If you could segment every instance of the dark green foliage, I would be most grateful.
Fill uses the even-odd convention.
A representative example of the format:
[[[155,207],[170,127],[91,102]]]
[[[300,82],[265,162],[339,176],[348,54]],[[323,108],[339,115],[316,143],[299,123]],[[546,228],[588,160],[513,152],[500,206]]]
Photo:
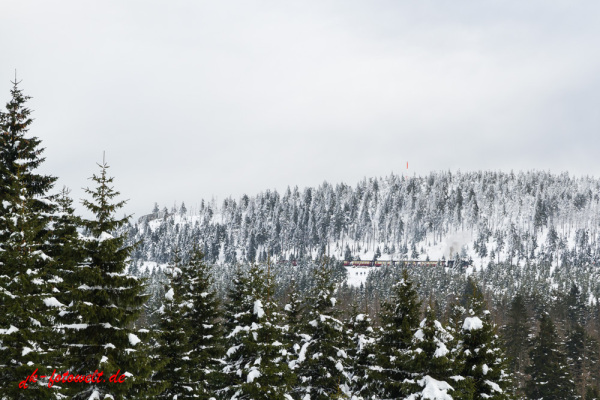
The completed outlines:
[[[265,290],[261,296],[256,296],[257,300],[254,304],[253,314],[258,318],[258,329],[256,330],[257,354],[260,358],[260,363],[249,368],[251,374],[253,370],[259,375],[250,382],[243,386],[243,392],[247,394],[249,399],[284,400],[291,393],[295,380],[295,376],[288,367],[287,360],[287,350],[284,345],[285,317],[279,310],[273,297],[274,287],[273,277],[270,272],[254,268],[249,271],[252,283],[264,280]]]
[[[165,291],[164,309],[160,321],[159,349],[158,353],[161,359],[167,362],[154,379],[169,383],[169,387],[157,398],[171,399],[174,395],[179,399],[195,398],[207,400],[212,397],[223,382],[220,359],[224,353],[223,332],[219,320],[220,307],[214,291],[211,287],[211,279],[209,267],[203,262],[203,254],[196,249],[188,263],[182,263],[177,254],[168,273],[170,284]]]
[[[436,318],[433,308],[429,306],[419,328],[415,333],[408,353],[410,357],[407,364],[411,377],[403,383],[403,391],[405,396],[411,396],[416,399],[425,398],[425,391],[428,385],[433,384],[450,395],[455,399],[472,399],[473,393],[472,381],[459,376],[458,371],[463,370],[460,360],[454,358],[451,347],[453,337]]]
[[[56,321],[59,325],[57,330],[60,334],[53,345],[59,350],[56,363],[58,371],[66,371],[71,369],[68,356],[70,349],[70,344],[64,340],[65,329],[59,326],[76,324],[80,322],[80,318],[76,313],[68,311],[68,307],[75,299],[75,290],[82,284],[78,279],[79,269],[85,258],[85,244],[80,238],[77,230],[81,223],[81,219],[74,215],[73,202],[69,195],[69,189],[63,188],[56,200],[58,213],[53,222],[53,229],[47,239],[50,245],[49,254],[52,258],[51,261],[61,279],[51,280],[56,297],[63,306]]]
[[[375,393],[372,383],[369,378],[369,372],[371,368],[375,366],[375,336],[375,332],[372,327],[372,323],[371,319],[367,313],[359,313],[355,302],[352,306],[352,311],[347,324],[348,334],[350,339],[347,354],[350,361],[350,373],[351,379],[350,392],[357,396],[361,396],[367,398]]]
[[[84,241],[80,240],[78,229],[82,223],[81,219],[74,214],[73,201],[69,196],[71,191],[64,187],[56,198],[57,210],[57,215],[53,220],[53,228],[47,238],[47,243],[51,245],[48,253],[64,281],[54,284],[60,289],[57,298],[64,304],[69,304],[71,300],[71,288],[79,283],[73,278],[77,275],[73,273],[83,261],[85,257]],[[63,318],[60,322],[64,322]]]
[[[235,301],[235,308],[230,304],[227,313],[228,324],[233,327],[228,336],[228,350],[225,358],[226,366],[223,371],[228,375],[227,387],[221,397],[231,399],[284,400],[291,393],[294,382],[294,375],[287,365],[287,351],[284,344],[284,315],[279,312],[273,297],[273,281],[270,273],[255,265],[249,270],[247,278],[238,274],[238,279],[229,297]]]
[[[461,375],[465,378],[472,381],[474,392],[474,399],[488,399],[501,400],[510,398],[511,380],[507,367],[507,361],[500,340],[496,334],[496,327],[488,310],[481,291],[473,279],[468,279],[466,303],[469,308],[460,333],[460,341],[459,345],[461,362],[464,362]]]
[[[567,332],[567,336],[565,346],[567,361],[570,367],[571,375],[574,379],[577,391],[582,397],[585,393],[586,387],[598,381],[599,375],[598,366],[599,368],[600,349],[597,340],[587,332],[583,326],[577,324]]]
[[[597,386],[589,386],[586,388],[585,399],[586,400],[600,400],[600,391]]]
[[[531,323],[525,303],[524,298],[521,294],[517,294],[511,303],[508,314],[508,321],[502,332],[503,339],[506,350],[506,354],[509,359],[509,366],[515,377],[515,382],[520,390],[523,388],[525,380],[525,369],[529,362],[529,358],[531,327]]]
[[[578,286],[572,283],[569,293],[564,299],[564,307],[566,314],[566,319],[568,324],[568,328],[572,328],[579,325],[583,326],[586,322],[587,308],[582,294]]]
[[[533,343],[533,348],[530,353],[531,361],[531,365],[526,369],[530,376],[525,389],[526,394],[529,399],[576,399],[575,386],[569,371],[566,358],[560,344],[560,340],[553,323],[549,316],[545,313],[543,313],[540,320],[540,329],[538,334]]]
[[[48,193],[56,181],[55,177],[37,174],[36,170],[44,160],[41,156],[40,139],[26,135],[32,122],[31,111],[24,106],[28,99],[18,87],[18,83],[14,81],[11,93],[12,99],[6,104],[6,111],[0,112],[0,336],[0,396],[7,399],[36,398],[52,398],[56,389],[50,390],[46,387],[33,384],[25,391],[18,388],[17,384],[37,368],[45,375],[60,363],[54,346],[57,340],[56,333],[52,328],[55,323],[59,304],[56,298],[55,284],[61,281],[56,263],[52,263],[49,254],[55,255],[56,250],[48,240],[50,233],[50,221],[56,211],[56,205]]]
[[[332,279],[332,270],[325,263],[322,268],[315,270],[315,280],[316,284],[306,301],[307,309],[306,324],[303,330],[307,335],[302,343],[301,356],[296,363],[301,395],[310,394],[311,400],[326,400],[337,394],[340,390],[346,394],[349,390],[348,368],[349,362],[346,350],[348,346],[347,339],[343,324],[339,319],[340,313],[336,305],[334,283]]]
[[[371,371],[371,379],[377,387],[377,392],[381,398],[399,398],[402,394],[402,382],[411,377],[406,365],[407,363],[405,352],[410,348],[414,334],[418,328],[420,317],[420,302],[413,283],[409,278],[407,271],[403,270],[402,279],[393,286],[390,300],[383,303],[380,316],[381,322],[381,327],[376,344],[377,364],[380,368]]]
[[[284,307],[284,311],[286,327],[284,334],[284,344],[288,352],[288,361],[291,361],[297,358],[302,339],[302,332],[304,312],[304,307],[303,302],[298,291],[296,280],[292,279],[289,286],[287,303]]]
[[[469,277],[464,288],[462,295],[461,301],[461,305],[467,310],[472,310],[475,314],[480,314],[486,309],[483,293],[480,289],[475,281],[472,277]]]
[[[584,372],[587,368],[587,364],[586,343],[588,338],[584,328],[578,324],[567,331],[567,336],[565,346],[567,361],[570,368],[571,374],[576,384],[576,388],[585,389],[585,384],[583,383],[584,377]]]
[[[74,272],[73,281],[79,284],[71,289],[72,302],[68,310],[76,316],[77,322],[66,326],[65,342],[69,348],[69,369],[84,375],[103,370],[106,377],[118,372],[129,374],[122,384],[69,384],[68,390],[72,399],[88,399],[95,391],[102,396],[109,394],[119,399],[147,398],[160,390],[160,385],[154,385],[148,379],[153,370],[148,354],[148,347],[144,340],[146,332],[134,330],[133,325],[140,316],[142,306],[146,299],[143,281],[126,273],[127,259],[133,247],[125,245],[125,235],[115,233],[127,223],[128,217],[116,219],[114,215],[124,205],[124,201],[113,203],[113,199],[120,194],[111,187],[113,179],[107,176],[108,165],[102,163],[100,175],[91,177],[97,186],[94,190],[86,189],[93,201],[84,200],[83,204],[95,215],[96,219],[83,221],[88,235],[85,245],[85,260]]]
[[[253,307],[251,295],[250,282],[248,277],[242,268],[239,265],[236,270],[227,294],[227,300],[225,304],[225,316],[224,321],[225,331],[229,333],[233,332],[238,325],[248,325],[250,320],[250,314],[249,310]],[[228,345],[235,342],[229,341]]]
[[[210,268],[204,261],[204,256],[197,248],[192,254],[190,261],[182,266],[182,273],[183,279],[181,283],[182,288],[181,305],[183,309],[183,327],[188,336],[188,340],[190,347],[189,357],[192,370],[190,374],[192,381],[197,383],[197,393],[200,399],[208,399],[220,385],[224,378],[220,372],[221,364],[219,360],[224,354],[223,328],[220,322],[220,303],[212,286],[212,279]]]
[[[247,327],[248,332],[252,322],[253,299],[250,279],[239,265],[229,288],[225,305],[225,310],[224,325],[226,334],[226,338],[225,342],[227,351],[224,360],[226,364],[223,370],[226,377],[224,386],[225,390],[220,395],[221,398],[231,397],[239,388],[243,381],[241,376],[242,372],[240,366],[247,362],[242,351],[248,339],[245,331],[236,328]]]
[[[163,300],[161,309],[157,311],[160,315],[158,326],[159,331],[157,335],[158,345],[155,355],[165,362],[164,367],[159,370],[157,374],[153,376],[154,380],[167,383],[167,387],[157,398],[171,399],[175,396],[182,399],[193,398],[194,394],[193,385],[190,378],[191,368],[189,361],[190,346],[187,333],[184,326],[183,311],[181,307],[182,301],[184,277],[180,265],[181,261],[176,251],[174,258],[166,273],[169,279],[169,283],[164,291],[166,295]]]

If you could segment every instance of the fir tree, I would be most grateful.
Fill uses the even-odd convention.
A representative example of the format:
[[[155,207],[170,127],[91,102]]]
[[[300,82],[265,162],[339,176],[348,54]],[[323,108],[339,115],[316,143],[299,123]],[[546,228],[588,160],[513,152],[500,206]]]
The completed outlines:
[[[351,391],[354,395],[366,398],[374,394],[374,389],[372,383],[369,378],[369,371],[374,366],[375,362],[374,346],[375,342],[375,333],[372,327],[372,321],[368,314],[364,313],[359,313],[356,303],[353,303],[350,317],[347,324],[350,338],[350,346],[348,350],[348,356],[350,360],[351,382]]]
[[[570,374],[565,355],[560,344],[560,340],[553,323],[547,313],[543,313],[540,320],[540,329],[538,334],[533,343],[533,348],[530,353],[531,361],[531,365],[527,368],[530,378],[526,385],[525,391],[529,399],[576,399],[575,386]]]
[[[598,380],[598,364],[600,356],[600,350],[597,340],[585,330],[583,326],[577,324],[567,332],[566,344],[565,348],[568,363],[577,388],[578,393],[582,396],[584,396],[588,386]]]
[[[307,321],[303,330],[307,333],[297,361],[300,391],[304,397],[314,400],[326,400],[335,395],[340,390],[345,394],[349,393],[348,358],[346,351],[348,345],[343,323],[339,319],[340,313],[336,307],[336,303],[334,283],[331,277],[333,271],[324,264],[322,268],[317,268],[315,272],[315,286],[307,299]]]
[[[567,361],[570,368],[571,374],[576,384],[576,387],[581,394],[585,390],[584,375],[586,369],[586,347],[587,335],[584,329],[581,325],[577,324],[574,327],[568,330],[566,340],[565,346]]]
[[[100,165],[101,173],[92,177],[97,186],[94,190],[86,189],[92,200],[84,200],[83,205],[95,215],[96,219],[83,221],[87,231],[84,263],[77,268],[73,280],[81,284],[72,290],[73,301],[68,310],[77,316],[77,323],[66,325],[65,341],[69,347],[69,371],[76,371],[80,374],[92,374],[96,371],[103,371],[104,379],[118,373],[118,377],[124,376],[122,383],[70,383],[67,388],[72,399],[103,398],[110,395],[115,399],[147,398],[160,391],[161,387],[149,381],[153,368],[148,357],[148,347],[143,340],[146,332],[135,330],[132,326],[140,315],[145,298],[143,281],[128,274],[126,268],[132,247],[125,245],[126,236],[116,232],[128,222],[128,216],[116,220],[115,213],[125,205],[124,201],[112,202],[118,194],[111,185],[113,178],[107,176],[108,164]]]
[[[158,325],[159,332],[157,337],[158,341],[157,356],[165,362],[164,366],[152,379],[163,382],[167,382],[168,386],[157,398],[164,399],[170,399],[174,397],[183,399],[195,397],[190,376],[191,370],[189,353],[190,347],[187,333],[184,325],[182,303],[184,277],[180,265],[181,261],[178,251],[175,249],[172,263],[167,270],[167,275],[169,279],[169,283],[165,289],[163,304],[159,310],[160,318]]]
[[[220,371],[222,366],[220,360],[224,354],[224,335],[220,320],[220,303],[215,292],[212,288],[213,282],[210,268],[204,261],[204,255],[197,249],[193,250],[190,261],[182,265],[181,298],[181,308],[184,328],[187,333],[190,347],[189,359],[192,370],[190,374],[192,382],[196,384],[196,398],[208,400],[222,384],[224,379]]]
[[[287,351],[284,345],[284,316],[278,312],[273,296],[273,281],[269,272],[264,279],[264,271],[255,265],[248,271],[248,277],[241,277],[239,273],[230,294],[230,299],[235,306],[229,305],[228,315],[229,323],[233,328],[228,334],[229,349],[225,358],[226,366],[223,371],[230,377],[222,394],[223,398],[242,399],[286,400],[290,398],[294,377],[287,364]]]
[[[252,323],[252,312],[253,308],[252,293],[249,279],[245,272],[238,266],[227,294],[227,301],[225,305],[225,319],[224,323],[226,336],[226,346],[228,349],[224,358],[225,364],[223,371],[226,377],[224,388],[220,393],[221,398],[231,398],[237,393],[243,381],[242,372],[242,367],[247,361],[244,346],[247,345],[250,327]]]
[[[459,347],[463,362],[462,377],[472,380],[474,387],[474,399],[492,399],[497,400],[510,399],[511,379],[506,366],[507,362],[502,345],[496,333],[496,327],[492,320],[490,312],[486,309],[486,305],[481,291],[473,280],[469,279],[466,292],[469,293],[466,303],[468,304],[469,310],[462,326]]]
[[[402,279],[393,286],[390,301],[382,303],[380,316],[381,326],[375,349],[377,368],[371,369],[370,379],[376,387],[375,389],[381,398],[400,398],[402,394],[402,383],[411,377],[406,365],[406,352],[410,347],[415,333],[419,326],[420,318],[420,302],[413,283],[409,278],[407,270],[402,270]]]
[[[568,325],[568,329],[574,328],[579,325],[585,325],[586,319],[587,309],[585,301],[579,288],[576,284],[573,283],[568,294],[564,299],[564,304],[561,305],[566,309],[566,318]]]
[[[287,350],[284,345],[285,317],[279,310],[273,296],[274,286],[273,276],[270,272],[270,261],[265,278],[261,278],[265,271],[254,268],[250,270],[251,283],[265,279],[265,292],[256,294],[257,299],[254,303],[253,313],[259,320],[258,329],[256,330],[257,350],[260,362],[252,366],[248,375],[247,383],[243,388],[243,392],[248,394],[249,399],[280,400],[289,399],[295,380],[295,376],[289,368],[287,362]],[[249,379],[253,375],[254,379]]]
[[[411,346],[407,353],[410,357],[406,364],[411,374],[411,378],[404,381],[403,390],[406,396],[411,399],[428,399],[431,393],[437,393],[442,397],[456,399],[472,399],[474,389],[471,380],[458,375],[456,371],[462,370],[461,359],[455,359],[456,354],[451,353],[452,336],[436,318],[433,308],[429,306],[421,323],[418,330],[414,334]]]
[[[531,322],[529,318],[523,295],[517,294],[511,303],[508,314],[508,322],[502,331],[506,352],[509,359],[509,365],[515,376],[518,388],[523,388],[525,380],[525,369],[529,361],[530,340],[531,330]]]
[[[47,380],[40,380],[40,384],[30,384],[27,390],[19,389],[17,384],[37,368],[43,376],[57,366],[56,351],[51,348],[56,342],[56,332],[52,329],[56,322],[57,312],[62,304],[56,299],[57,291],[55,284],[61,280],[57,265],[51,260],[52,245],[48,240],[51,228],[50,221],[55,214],[56,204],[48,193],[56,181],[55,177],[37,174],[36,170],[44,160],[39,138],[28,136],[28,131],[32,121],[30,117],[31,112],[25,105],[29,97],[23,95],[15,80],[11,93],[12,97],[6,106],[6,112],[0,112],[0,232],[0,395],[3,399],[40,398],[52,398],[56,389],[51,390],[46,387]]]
[[[288,291],[288,299],[283,311],[285,317],[284,344],[287,351],[287,363],[291,371],[297,374],[297,370],[299,366],[297,362],[300,356],[300,352],[302,345],[309,337],[303,330],[305,326],[305,309],[304,300],[300,296],[296,279],[292,276]],[[293,385],[291,395],[296,395],[299,390],[298,385]]]
[[[61,277],[58,282],[54,282],[56,287],[60,288],[57,298],[64,304],[69,304],[72,299],[71,288],[79,283],[73,279],[75,275],[74,273],[77,268],[83,261],[85,256],[84,245],[84,241],[81,240],[78,229],[82,224],[82,219],[74,214],[73,200],[70,197],[70,190],[64,187],[56,198],[57,214],[53,219],[53,228],[47,239],[47,243],[51,245],[48,252],[57,268]]]
[[[81,218],[74,215],[73,200],[69,197],[70,191],[64,187],[56,200],[58,211],[53,223],[53,229],[48,238],[51,249],[49,254],[52,258],[52,262],[56,267],[59,277],[51,281],[54,286],[53,290],[59,303],[63,305],[57,319],[57,330],[60,334],[55,345],[61,355],[57,357],[57,370],[64,371],[69,370],[68,356],[70,349],[69,343],[65,342],[63,336],[66,332],[63,326],[79,323],[78,314],[69,311],[67,306],[77,300],[74,291],[81,283],[78,279],[77,271],[85,259],[85,243],[80,237],[78,229],[81,225]],[[58,383],[57,387],[62,386]]]
[[[223,333],[219,320],[219,304],[215,292],[211,288],[212,283],[209,268],[203,261],[203,254],[195,248],[188,263],[181,263],[178,250],[174,252],[173,264],[169,271],[170,284],[165,294],[164,312],[161,316],[160,329],[161,329],[159,355],[168,361],[155,378],[169,383],[169,387],[158,398],[172,399],[175,395],[179,399],[193,398],[209,400],[224,381],[220,373],[221,365],[219,360],[223,354]]]
[[[284,307],[285,323],[286,321],[284,337],[286,348],[288,351],[288,362],[290,362],[297,358],[300,349],[303,335],[301,329],[303,325],[303,314],[304,308],[303,301],[300,296],[295,278],[292,276],[288,291],[288,299],[287,303]]]

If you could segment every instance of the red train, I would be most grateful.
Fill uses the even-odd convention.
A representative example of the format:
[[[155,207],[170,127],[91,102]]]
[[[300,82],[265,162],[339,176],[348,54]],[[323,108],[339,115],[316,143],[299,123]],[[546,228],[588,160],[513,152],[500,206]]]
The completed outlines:
[[[406,267],[415,266],[440,267],[453,267],[455,262],[452,260],[447,261],[443,260],[436,261],[410,260],[378,260],[376,261],[344,261],[344,266],[359,267],[371,267],[394,266],[408,266]],[[295,260],[290,261],[286,260],[279,260],[276,264],[281,265],[288,264],[293,266],[297,266],[297,261]],[[462,261],[460,266],[465,267],[470,266],[470,263],[466,261]]]
[[[454,263],[454,260],[448,261],[441,260],[439,261],[433,261],[411,260],[377,260],[375,261],[344,261],[344,266],[361,267],[372,267],[391,266],[395,265],[402,266],[426,266],[430,267],[443,266],[443,267],[447,266],[452,267]]]

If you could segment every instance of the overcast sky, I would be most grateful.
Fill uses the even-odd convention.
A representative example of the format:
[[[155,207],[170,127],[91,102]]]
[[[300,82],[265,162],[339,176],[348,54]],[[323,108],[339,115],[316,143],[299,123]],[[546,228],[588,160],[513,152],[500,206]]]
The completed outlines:
[[[15,68],[36,117],[30,133],[42,139],[46,158],[43,171],[60,177],[57,188],[67,185],[77,200],[105,150],[117,190],[130,200],[127,210],[137,217],[151,211],[154,202],[168,206],[185,201],[188,208],[205,199],[254,194],[267,189],[314,186],[324,182],[356,184],[362,178],[396,173],[425,174],[434,170],[546,170],[599,176],[600,165],[600,1],[350,1],[154,1],[150,0],[56,1],[2,0],[0,19],[0,102],[7,102]]]

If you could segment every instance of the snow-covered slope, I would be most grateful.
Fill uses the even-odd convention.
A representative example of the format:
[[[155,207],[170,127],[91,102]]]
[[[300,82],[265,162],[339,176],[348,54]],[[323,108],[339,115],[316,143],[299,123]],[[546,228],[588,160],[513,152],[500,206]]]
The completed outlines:
[[[253,197],[244,195],[239,199],[227,199],[220,205],[203,202],[196,215],[190,215],[184,209],[158,212],[141,218],[130,229],[131,240],[144,240],[134,255],[135,259],[168,262],[175,246],[185,253],[194,245],[200,245],[211,262],[230,262],[263,260],[268,254],[275,260],[313,258],[326,254],[337,258],[372,259],[377,253],[381,259],[427,259],[472,258],[474,265],[487,265],[491,260],[524,263],[531,260],[575,264],[596,262],[600,253],[599,228],[600,220],[600,181],[592,178],[577,178],[540,172],[509,174],[497,172],[483,172],[456,174],[441,172],[424,177],[402,178],[394,175],[384,178],[364,180],[354,188],[344,184],[332,185],[325,183],[318,188],[288,189],[283,195],[270,190]]]

